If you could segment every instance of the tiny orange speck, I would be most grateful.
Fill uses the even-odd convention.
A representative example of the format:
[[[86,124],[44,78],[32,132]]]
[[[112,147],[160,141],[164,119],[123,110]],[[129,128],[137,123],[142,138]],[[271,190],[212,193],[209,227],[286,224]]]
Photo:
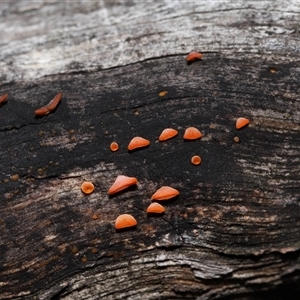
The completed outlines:
[[[164,97],[168,92],[164,90],[165,91],[161,91],[158,95],[161,97]]]

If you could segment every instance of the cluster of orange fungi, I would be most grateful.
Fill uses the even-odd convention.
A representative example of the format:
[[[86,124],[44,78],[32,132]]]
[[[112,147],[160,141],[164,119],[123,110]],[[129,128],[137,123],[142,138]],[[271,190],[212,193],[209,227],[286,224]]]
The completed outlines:
[[[108,191],[108,194],[111,195],[117,193],[137,184],[138,180],[134,177],[130,177],[122,175],[119,175]],[[151,197],[152,200],[167,200],[179,195],[179,191],[171,187],[163,186],[154,193]],[[116,229],[122,229],[136,226],[137,222],[134,217],[128,214],[122,214],[116,219],[115,226]],[[165,212],[165,208],[158,203],[153,203],[149,205],[146,211],[150,214],[161,214]]]
[[[133,185],[137,185],[138,181],[135,177],[130,177],[122,175],[119,175],[108,191],[108,194],[111,195],[117,193],[126,189]],[[179,195],[179,191],[169,186],[161,186],[151,197],[151,201],[162,201],[171,199]],[[127,228],[131,228],[137,226],[137,221],[132,215],[128,214],[122,214],[117,217],[115,223],[115,227],[117,230]],[[146,147],[150,145],[150,141],[142,137],[134,137],[130,142],[128,146],[128,150],[131,151],[137,149]],[[186,140],[196,140],[201,138],[202,134],[197,128],[193,127],[188,127],[185,131],[183,137]],[[166,141],[178,135],[178,131],[172,128],[165,128],[161,133],[158,139],[161,142]],[[163,214],[165,211],[165,209],[160,203],[154,202],[147,207],[146,211],[149,215],[154,214]],[[238,118],[236,122],[236,129],[241,129],[249,124],[249,120],[245,118]],[[201,157],[195,154],[191,159],[191,163],[198,166],[201,162]],[[116,151],[120,148],[116,142],[112,142],[110,146],[111,151]]]
[[[151,197],[152,200],[160,201],[161,200],[168,200],[173,198],[179,195],[179,191],[171,187],[167,186],[163,186],[154,193]],[[115,227],[117,230],[127,228],[131,228],[137,226],[137,221],[132,215],[128,214],[123,214],[118,216],[115,222]],[[115,193],[125,189],[134,184],[137,184],[137,179],[132,177],[128,177],[123,175],[119,175],[115,182],[109,190],[107,194],[112,194],[113,187],[115,186],[116,182],[118,182],[118,187]],[[156,202],[152,202],[145,211],[150,215],[155,214],[162,214],[165,212],[165,208],[160,204]],[[133,179],[135,179],[135,183],[134,183]]]
[[[109,188],[108,193],[110,195],[117,193],[126,189],[133,185],[137,185],[138,181],[135,177],[130,177],[122,175],[119,175],[111,187]],[[167,186],[161,186],[151,197],[152,200],[157,201],[162,201],[171,199],[179,195],[179,191],[174,188]],[[118,216],[115,222],[115,227],[117,230],[137,226],[137,221],[131,214],[123,214]],[[44,116],[55,110],[62,97],[62,93],[58,93],[47,105],[35,110],[35,116]],[[137,136],[132,139],[128,145],[128,150],[131,151],[137,149],[146,147],[150,145],[150,141],[142,137]],[[201,138],[202,136],[201,132],[196,127],[188,127],[185,131],[183,137],[186,140],[196,140]],[[166,128],[161,133],[158,139],[161,142],[166,141],[178,135],[178,131],[172,128]],[[145,211],[149,214],[162,214],[165,212],[165,208],[160,204],[156,202],[152,202]],[[95,188],[92,182],[84,181],[81,186],[81,189],[84,194],[91,194]],[[188,63],[202,59],[203,55],[197,52],[190,52],[186,59]],[[249,119],[241,117],[236,120],[236,129],[241,129],[249,124]],[[191,158],[191,163],[198,166],[201,162],[201,156],[196,155]],[[120,146],[115,142],[110,143],[110,149],[113,153],[118,150]],[[7,101],[8,94],[0,95],[0,105]],[[163,91],[158,94],[162,97],[166,95],[168,91]]]

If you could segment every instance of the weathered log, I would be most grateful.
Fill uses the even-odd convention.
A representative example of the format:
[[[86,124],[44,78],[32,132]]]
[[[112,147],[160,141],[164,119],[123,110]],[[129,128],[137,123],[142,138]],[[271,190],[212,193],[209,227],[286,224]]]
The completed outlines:
[[[1,4],[0,44],[1,72],[0,95],[8,93],[10,98],[0,108],[1,174],[0,195],[0,299],[22,298],[35,299],[274,299],[282,296],[291,299],[299,297],[300,263],[300,189],[299,156],[300,137],[299,72],[298,24],[300,7],[297,1],[225,2],[199,3],[141,3],[137,2],[97,2],[71,3],[21,2]],[[152,194],[162,185],[169,185],[181,191],[179,196],[163,203],[167,212],[162,216],[150,217],[145,213]],[[138,185],[114,196],[108,196],[107,191],[119,173],[138,178]],[[114,221],[121,213],[131,213],[139,223],[134,230],[115,232]],[[55,111],[43,117],[35,117],[34,110],[48,103],[60,91],[64,96]],[[150,147],[128,153],[127,146],[133,136],[143,136],[151,141]],[[183,141],[183,132],[189,125],[201,129],[203,137],[195,141]],[[158,142],[158,136],[167,126],[179,130],[179,136],[165,142]],[[191,50],[202,51],[204,58],[188,65],[184,57]],[[85,179],[94,182],[95,192],[85,196],[79,188]],[[250,118],[249,126],[238,131],[234,128],[236,119],[241,116]],[[191,165],[190,160],[194,154],[200,155],[203,162],[198,166]],[[121,148],[115,154],[108,148],[112,141],[117,141]],[[168,92],[163,96],[158,95],[162,90]]]

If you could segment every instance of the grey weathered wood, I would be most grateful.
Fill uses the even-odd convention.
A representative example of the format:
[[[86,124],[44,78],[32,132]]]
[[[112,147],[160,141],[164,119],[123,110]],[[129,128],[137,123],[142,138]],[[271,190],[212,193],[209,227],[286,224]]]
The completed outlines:
[[[0,4],[0,94],[9,93],[8,102],[0,107],[0,198],[0,300],[15,297],[49,299],[207,299],[228,298],[253,299],[278,297],[284,291],[286,299],[299,296],[300,264],[300,207],[299,142],[300,138],[299,71],[299,22],[300,6],[298,1],[174,2],[91,2],[57,3],[26,1]],[[166,203],[166,214],[158,218],[148,218],[145,213],[152,193],[161,185],[172,185],[181,191],[180,197]],[[108,197],[107,191],[118,174],[137,176],[138,186],[114,197]],[[133,214],[138,220],[137,230],[115,233],[114,219],[124,211]],[[34,118],[35,109],[47,103],[60,90],[63,94],[63,100],[55,112],[42,118]],[[129,154],[126,148],[127,144],[134,135],[141,135],[152,141],[150,147]],[[187,126],[196,126],[203,132],[203,139],[193,142],[183,142],[182,135]],[[157,137],[166,126],[179,129],[179,136],[166,143],[157,143]],[[90,196],[83,196],[79,188],[83,180],[93,180],[97,190]],[[204,52],[204,59],[187,66],[184,56],[191,50]],[[249,127],[237,132],[233,124],[240,115],[251,119]],[[189,161],[193,154],[199,154],[203,160],[199,167],[192,166]],[[115,139],[121,146],[117,153],[110,153],[109,145]],[[168,92],[164,97],[157,96],[162,89]],[[240,137],[240,144],[233,141],[235,136]]]

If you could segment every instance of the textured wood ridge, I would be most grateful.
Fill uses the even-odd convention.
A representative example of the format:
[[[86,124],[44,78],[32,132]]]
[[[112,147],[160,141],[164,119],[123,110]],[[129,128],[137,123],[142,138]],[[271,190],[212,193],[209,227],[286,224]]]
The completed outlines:
[[[298,298],[300,274],[300,197],[299,150],[300,132],[299,73],[298,23],[300,8],[296,0],[284,4],[279,1],[243,4],[216,2],[203,6],[188,2],[185,7],[176,2],[150,4],[129,2],[117,4],[90,2],[68,4],[30,3],[1,4],[0,45],[1,70],[0,95],[9,93],[8,102],[0,106],[0,229],[0,299],[22,298],[28,299],[274,299],[284,294],[287,299]],[[169,185],[181,191],[179,196],[163,203],[167,211],[161,217],[148,217],[146,211],[152,194],[162,185]],[[108,196],[107,191],[119,174],[136,177],[139,182],[137,186],[113,196]],[[117,216],[124,213],[132,214],[139,222],[135,230],[115,232],[114,223]],[[34,117],[34,110],[48,103],[60,91],[64,97],[55,112],[41,118]],[[133,136],[141,136],[151,141],[150,147],[129,153],[126,147]],[[183,141],[183,132],[189,125],[201,129],[203,137],[196,141]],[[189,50],[203,49],[204,59],[187,65],[184,57]],[[166,142],[157,142],[161,131],[169,126],[179,131],[178,136]],[[234,121],[241,116],[250,118],[249,127],[236,131]],[[85,196],[80,189],[82,181],[93,181],[95,192]],[[193,155],[201,155],[202,161],[199,166],[191,165],[190,160]],[[108,148],[112,141],[117,141],[121,149],[114,153]],[[164,97],[158,95],[162,90],[168,91]]]

